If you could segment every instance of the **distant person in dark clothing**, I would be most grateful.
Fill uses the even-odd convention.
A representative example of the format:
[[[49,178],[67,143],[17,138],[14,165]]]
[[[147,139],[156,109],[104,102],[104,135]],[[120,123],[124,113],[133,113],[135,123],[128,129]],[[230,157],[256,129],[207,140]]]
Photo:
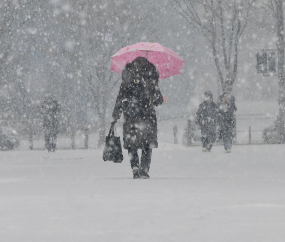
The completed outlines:
[[[233,139],[235,135],[236,119],[234,113],[237,109],[236,105],[235,104],[235,97],[229,92],[225,92],[219,97],[218,101],[219,115],[220,136],[220,137],[223,141],[224,146],[226,154],[227,153],[231,153],[232,143],[232,139]]]
[[[43,103],[41,106],[41,113],[43,116],[43,126],[45,134],[45,146],[48,151],[49,152],[53,151],[54,152],[56,148],[56,143],[57,135],[59,131],[59,125],[58,114],[60,110],[60,107],[57,101],[52,99],[53,98],[48,97]]]
[[[196,119],[195,121],[197,125],[201,128],[202,140],[202,147],[204,152],[210,152],[213,144],[216,139],[216,129],[218,121],[218,111],[217,106],[213,101],[213,96],[211,92],[207,90],[204,94],[204,100],[199,106],[199,108],[196,114]]]
[[[159,75],[154,65],[149,62],[146,58],[138,57],[132,62],[126,65],[122,73],[122,81],[112,116],[113,117],[112,128],[120,117],[122,112],[124,116],[123,133],[124,148],[128,150],[134,179],[141,178],[145,179],[150,178],[148,174],[150,166],[152,153],[152,149],[158,147],[157,136],[157,121],[155,107],[163,103],[164,100],[159,88],[158,83]],[[139,165],[138,149],[142,149],[142,155],[140,164]]]

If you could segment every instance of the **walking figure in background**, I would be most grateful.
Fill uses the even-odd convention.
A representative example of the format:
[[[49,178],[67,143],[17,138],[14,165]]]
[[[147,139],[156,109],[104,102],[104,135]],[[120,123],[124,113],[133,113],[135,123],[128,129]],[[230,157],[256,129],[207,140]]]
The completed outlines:
[[[226,153],[231,153],[232,141],[235,135],[236,119],[234,113],[237,109],[236,105],[235,104],[235,97],[229,92],[225,92],[219,97],[218,101],[219,115],[220,136],[220,137],[223,141],[224,147]]]
[[[148,174],[150,167],[152,153],[152,149],[158,147],[157,136],[157,120],[154,106],[162,104],[164,100],[159,88],[158,83],[159,75],[154,65],[149,62],[145,57],[138,57],[132,62],[126,65],[122,73],[122,82],[112,115],[113,119],[111,126],[113,129],[115,124],[120,117],[122,112],[124,116],[123,133],[124,148],[128,150],[134,179],[141,178],[145,179],[150,178]],[[138,149],[142,149],[141,161],[139,165]]]
[[[218,121],[218,110],[217,106],[213,101],[213,96],[211,92],[212,91],[206,91],[204,94],[204,100],[199,106],[199,108],[196,114],[196,119],[195,121],[197,125],[201,128],[202,140],[202,151],[206,152],[210,152],[214,142],[216,139],[216,129]]]
[[[43,103],[41,107],[41,112],[43,116],[43,125],[45,136],[45,146],[49,153],[50,152],[52,151],[55,152],[57,135],[59,131],[59,127],[58,114],[60,110],[60,107],[57,101],[52,99],[51,97],[48,97]]]
[[[177,126],[174,126],[173,128],[174,140],[174,144],[178,144],[178,140],[177,136],[178,130]]]

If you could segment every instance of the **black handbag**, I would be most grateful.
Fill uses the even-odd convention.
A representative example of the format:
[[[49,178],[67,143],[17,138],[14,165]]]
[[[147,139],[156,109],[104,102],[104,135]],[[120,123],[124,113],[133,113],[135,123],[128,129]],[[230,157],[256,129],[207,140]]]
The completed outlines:
[[[103,153],[103,160],[106,161],[112,161],[115,163],[121,163],[123,159],[122,148],[121,144],[120,137],[116,137],[114,133],[114,129],[115,128],[111,127],[109,133],[106,137],[105,145]]]

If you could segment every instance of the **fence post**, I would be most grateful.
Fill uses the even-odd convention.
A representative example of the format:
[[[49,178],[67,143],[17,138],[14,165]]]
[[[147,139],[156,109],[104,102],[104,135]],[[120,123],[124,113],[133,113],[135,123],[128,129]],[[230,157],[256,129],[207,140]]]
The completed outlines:
[[[178,132],[177,126],[174,126],[173,128],[174,140],[174,144],[178,144],[177,134]]]
[[[191,120],[188,120],[187,123],[187,127],[186,132],[187,140],[186,138],[187,142],[186,141],[187,145],[187,146],[191,146],[192,142],[192,138],[194,137],[194,133],[192,124]]]
[[[251,143],[251,126],[249,126],[249,146]]]
[[[71,148],[74,149],[75,149],[75,129],[73,125],[71,128]]]
[[[235,125],[235,129],[234,133],[235,131],[234,140],[234,144],[237,144],[237,133],[236,122]]]
[[[85,128],[84,132],[85,132],[84,147],[86,149],[88,149],[89,135],[89,129],[87,128]]]
[[[29,133],[29,149],[32,150],[33,150],[33,132],[32,128],[30,128]]]

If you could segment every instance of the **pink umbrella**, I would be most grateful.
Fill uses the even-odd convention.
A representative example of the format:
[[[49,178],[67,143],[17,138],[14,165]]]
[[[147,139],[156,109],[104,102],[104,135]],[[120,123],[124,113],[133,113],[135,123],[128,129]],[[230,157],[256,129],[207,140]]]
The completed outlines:
[[[111,66],[110,70],[119,73],[121,73],[124,68],[126,64],[131,62],[138,57],[144,57],[148,59],[148,61],[155,65],[159,73],[159,79],[161,80],[174,75],[181,74],[182,68],[184,62],[180,56],[172,50],[167,48],[163,46],[158,43],[153,43],[139,42],[139,43],[125,47],[120,50],[110,58],[112,58]]]

